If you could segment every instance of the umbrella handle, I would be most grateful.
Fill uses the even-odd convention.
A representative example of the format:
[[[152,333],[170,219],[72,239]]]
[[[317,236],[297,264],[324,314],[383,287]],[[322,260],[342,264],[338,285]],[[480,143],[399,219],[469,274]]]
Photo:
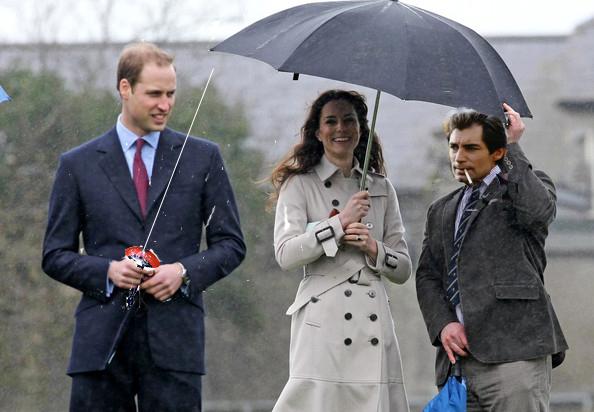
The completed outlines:
[[[460,360],[460,358],[457,354],[456,356],[456,362],[452,367],[451,376],[458,377],[462,377],[462,368]]]
[[[365,190],[367,173],[369,165],[371,152],[371,148],[373,143],[373,138],[378,109],[381,91],[377,90],[374,109],[371,127],[369,133],[364,162],[363,168],[363,172],[362,177],[360,183],[360,191]]]

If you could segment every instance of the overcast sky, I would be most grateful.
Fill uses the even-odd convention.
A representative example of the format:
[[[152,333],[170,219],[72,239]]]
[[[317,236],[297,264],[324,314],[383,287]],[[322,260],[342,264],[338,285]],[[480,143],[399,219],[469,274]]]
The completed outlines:
[[[41,40],[49,42],[82,42],[107,40],[116,41],[127,41],[135,39],[154,40],[221,40],[253,22],[283,9],[313,1],[303,0],[0,0],[0,43],[27,42]],[[568,34],[579,24],[594,17],[594,0],[407,0],[406,3],[430,10],[468,26],[482,35],[529,35]]]

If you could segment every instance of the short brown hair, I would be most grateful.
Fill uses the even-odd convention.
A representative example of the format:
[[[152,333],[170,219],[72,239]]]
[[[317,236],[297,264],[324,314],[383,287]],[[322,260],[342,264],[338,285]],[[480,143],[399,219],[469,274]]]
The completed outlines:
[[[488,149],[489,153],[493,153],[497,149],[506,147],[507,139],[505,128],[502,121],[497,117],[478,112],[474,110],[465,108],[459,108],[444,121],[443,127],[448,143],[451,134],[455,129],[462,130],[466,129],[476,124],[482,126],[482,139]]]
[[[120,56],[117,69],[117,81],[116,88],[119,92],[119,86],[122,79],[127,79],[133,89],[138,80],[145,64],[150,63],[154,63],[160,66],[167,66],[173,64],[174,57],[154,44],[146,42],[139,42],[128,45],[124,48]]]

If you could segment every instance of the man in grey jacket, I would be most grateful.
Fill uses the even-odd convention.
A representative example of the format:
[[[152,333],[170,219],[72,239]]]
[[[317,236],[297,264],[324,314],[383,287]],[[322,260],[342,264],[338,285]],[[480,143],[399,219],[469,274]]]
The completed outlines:
[[[506,130],[500,119],[470,110],[460,110],[449,118],[445,128],[449,144],[449,155],[454,178],[465,185],[434,202],[429,208],[422,251],[416,275],[417,296],[432,344],[437,347],[436,385],[444,385],[452,363],[460,359],[468,390],[468,411],[548,411],[552,367],[561,364],[567,345],[545,287],[543,275],[546,264],[544,248],[549,226],[554,219],[556,211],[556,193],[551,179],[543,172],[533,170],[518,143],[525,128],[520,116],[510,106],[503,104],[510,123]]]

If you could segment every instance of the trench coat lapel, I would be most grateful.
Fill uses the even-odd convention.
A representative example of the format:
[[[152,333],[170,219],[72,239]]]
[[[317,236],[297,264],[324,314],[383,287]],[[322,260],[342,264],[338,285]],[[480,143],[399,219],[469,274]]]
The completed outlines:
[[[153,207],[158,207],[157,201],[161,196],[165,190],[170,179],[181,149],[183,145],[183,140],[177,138],[166,128],[160,136],[155,158],[151,180],[151,184],[149,188],[147,204],[147,213],[148,215]]]
[[[143,220],[141,215],[140,208],[133,182],[126,160],[119,141],[115,127],[99,141],[97,150],[100,156],[99,164],[125,203],[137,218],[141,221]]]

